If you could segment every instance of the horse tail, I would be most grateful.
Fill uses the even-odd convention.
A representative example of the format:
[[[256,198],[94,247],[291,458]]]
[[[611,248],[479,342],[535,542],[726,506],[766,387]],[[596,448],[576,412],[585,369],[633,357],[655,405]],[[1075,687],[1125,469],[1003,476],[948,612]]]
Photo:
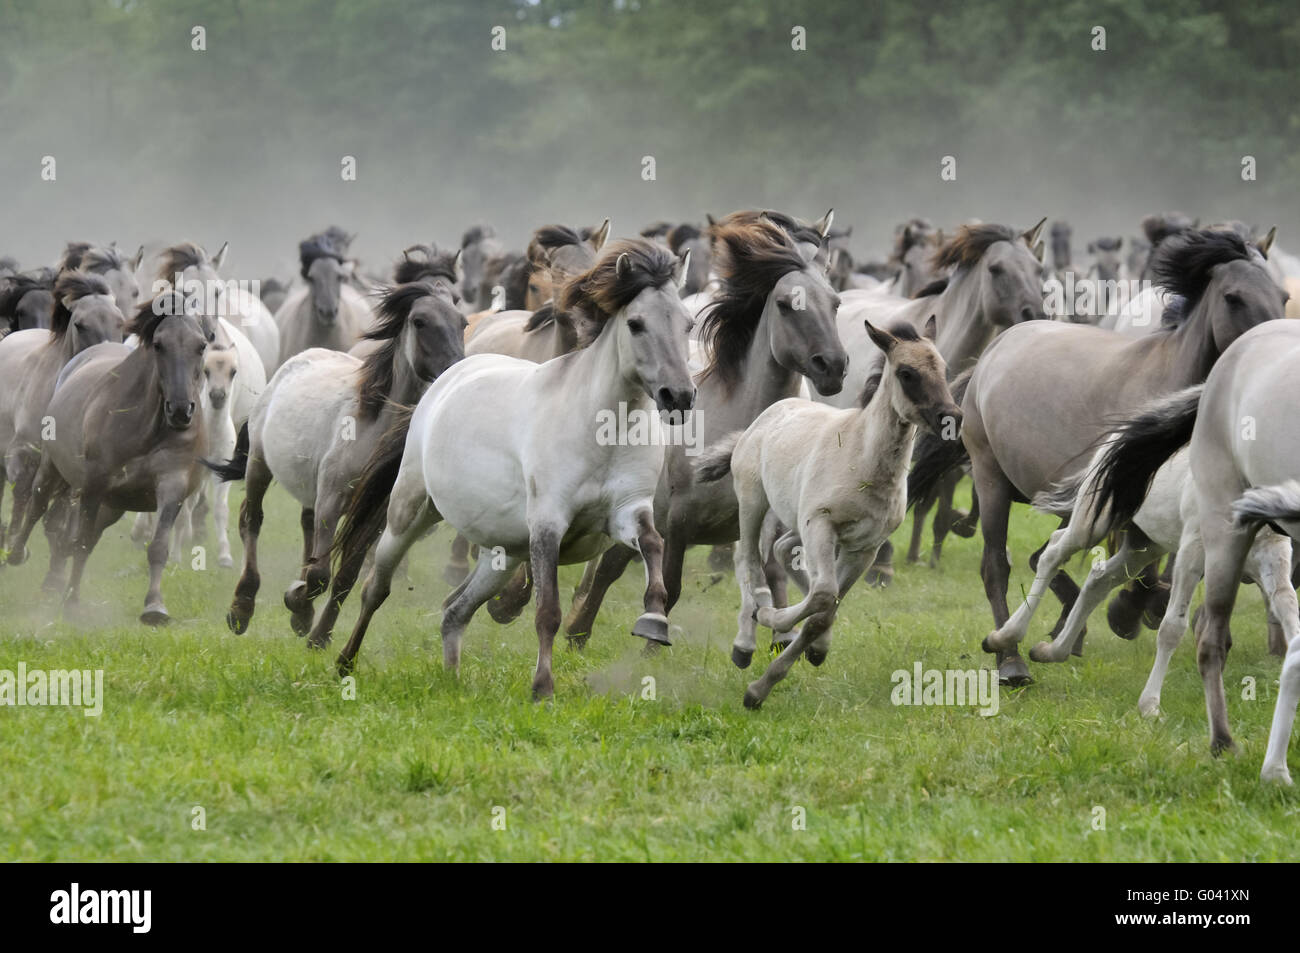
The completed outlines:
[[[1241,526],[1259,523],[1273,523],[1279,521],[1300,521],[1300,482],[1290,480],[1280,484],[1253,488],[1246,491],[1232,506],[1236,523]]]
[[[1094,514],[1100,514],[1109,507],[1111,526],[1117,528],[1127,524],[1142,506],[1155,473],[1170,457],[1190,440],[1204,384],[1182,390],[1152,402],[1113,430],[1106,447],[1094,467]]]
[[[246,420],[241,427],[238,434],[234,454],[231,459],[223,463],[216,462],[201,458],[200,462],[218,476],[221,481],[226,482],[244,479],[246,474],[250,439],[248,422]]]
[[[717,482],[731,472],[732,455],[743,431],[736,431],[727,435],[703,452],[694,466],[698,480],[703,483]]]
[[[388,501],[401,466],[413,408],[395,406],[389,427],[379,440],[354,484],[348,504],[340,517],[331,550],[331,557],[340,564],[362,556],[383,532],[387,522]]]
[[[1082,486],[1091,470],[1090,466],[1054,484],[1033,496],[1032,506],[1041,512],[1051,515],[1063,517],[1071,514]]]

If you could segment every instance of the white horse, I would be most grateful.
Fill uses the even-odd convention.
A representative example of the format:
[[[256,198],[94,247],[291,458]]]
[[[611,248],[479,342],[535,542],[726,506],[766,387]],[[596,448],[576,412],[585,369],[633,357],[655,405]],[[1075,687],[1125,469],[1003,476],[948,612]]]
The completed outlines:
[[[1140,533],[1126,532],[1120,549],[1107,560],[1097,558],[1057,638],[1034,646],[1029,657],[1036,662],[1062,662],[1068,659],[1088,617],[1113,588],[1131,579],[1166,553],[1177,553],[1170,599],[1158,631],[1156,660],[1138,703],[1143,716],[1158,716],[1161,691],[1169,662],[1187,627],[1190,602],[1204,572],[1204,553],[1196,492],[1189,465],[1189,452],[1179,450],[1156,472],[1142,505],[1131,521]],[[1069,517],[1068,524],[1054,532],[1038,560],[1035,578],[1024,603],[988,641],[990,647],[1003,650],[1023,640],[1034,613],[1059,568],[1075,553],[1099,544],[1114,527],[1096,497],[1097,466],[1106,456],[1109,440],[1095,454],[1092,465],[1073,481],[1035,497],[1034,507],[1056,516]],[[1259,534],[1246,557],[1246,574],[1257,583],[1270,609],[1269,649],[1280,656],[1296,633],[1298,606],[1290,581],[1291,547],[1289,538],[1266,529]]]
[[[865,322],[866,332],[885,357],[879,382],[860,409],[841,409],[792,397],[770,406],[742,434],[734,434],[700,457],[699,479],[712,482],[731,472],[739,503],[740,541],[736,551],[736,577],[742,593],[738,633],[733,644],[733,661],[742,668],[749,666],[755,647],[755,623],[782,634],[809,620],[758,680],[747,686],[744,706],[757,709],[805,649],[813,665],[825,661],[838,604],[874,558],[879,547],[902,522],[905,514],[907,468],[918,426],[949,439],[957,439],[961,415],[947,386],[946,366],[935,345],[936,319],[932,315],[924,325],[924,338],[902,321],[886,332]],[[787,608],[775,608],[766,580],[760,540],[769,511],[786,527],[797,527],[807,569],[804,601]]]
[[[643,612],[632,631],[653,641],[667,642],[666,591],[662,577],[663,541],[654,524],[654,497],[664,459],[663,440],[619,440],[609,416],[658,422],[655,411],[684,413],[692,407],[695,391],[687,365],[688,315],[678,294],[689,265],[658,244],[642,239],[609,245],[590,270],[571,279],[558,302],[565,311],[579,309],[600,327],[593,343],[540,365],[504,355],[470,355],[430,386],[411,417],[408,431],[373,456],[351,502],[337,546],[341,561],[355,560],[383,526],[356,629],[339,658],[340,671],[350,670],[372,616],[389,593],[393,571],[412,544],[443,519],[482,549],[474,571],[446,601],[441,630],[445,665],[458,668],[462,635],[474,612],[506,584],[524,559],[530,560],[537,593],[536,626],[540,648],[531,690],[536,700],[553,694],[552,645],[561,620],[557,566],[592,559],[616,540],[641,551],[648,575]]]

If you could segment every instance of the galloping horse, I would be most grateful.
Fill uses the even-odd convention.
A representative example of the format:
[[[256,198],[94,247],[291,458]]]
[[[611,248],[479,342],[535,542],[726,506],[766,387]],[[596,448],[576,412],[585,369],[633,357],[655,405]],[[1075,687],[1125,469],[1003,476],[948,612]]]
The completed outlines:
[[[686,362],[690,319],[678,295],[686,266],[654,242],[635,240],[612,244],[589,270],[565,285],[559,306],[566,311],[583,310],[597,336],[586,346],[542,364],[496,354],[475,354],[452,368],[430,387],[409,419],[409,430],[396,432],[372,458],[350,505],[337,545],[341,564],[358,561],[382,527],[357,626],[339,658],[340,671],[350,670],[373,615],[389,594],[393,571],[412,544],[443,519],[483,548],[473,574],[446,600],[442,625],[444,663],[457,669],[462,635],[473,614],[529,559],[537,588],[536,628],[540,647],[531,690],[537,700],[553,694],[552,644],[561,619],[557,566],[592,559],[614,539],[640,550],[648,569],[644,609],[632,632],[660,641],[667,639],[667,598],[661,569],[664,546],[653,519],[653,499],[665,453],[660,441],[633,444],[601,438],[601,418],[624,408],[643,414],[689,411],[696,395]]]
[[[171,290],[141,306],[125,330],[137,337],[140,345],[124,354],[120,345],[99,344],[59,386],[46,409],[55,429],[44,443],[31,501],[14,547],[21,553],[31,530],[55,497],[72,491],[80,495],[72,569],[64,607],[76,608],[85,563],[103,531],[128,510],[158,512],[157,527],[148,548],[150,580],[141,621],[157,626],[170,620],[159,589],[168,554],[168,535],[186,497],[196,489],[203,471],[198,462],[207,442],[201,414],[196,414],[202,386],[202,367],[208,336],[182,295]]]
[[[283,595],[293,630],[301,636],[313,628],[314,601],[330,583],[330,552],[338,519],[369,455],[407,406],[415,402],[430,382],[462,357],[464,320],[454,294],[457,254],[444,257],[441,278],[399,285],[387,291],[380,302],[378,323],[367,337],[382,344],[363,360],[346,353],[314,348],[294,356],[276,372],[240,433],[234,459],[212,467],[224,479],[246,479],[246,497],[240,512],[240,532],[244,547],[244,563],[227,618],[232,632],[246,632],[260,585],[257,546],[263,518],[263,499],[272,479],[279,479],[302,507],[303,565],[301,576]],[[311,637],[313,647],[327,643],[335,619],[361,565],[348,562],[340,569],[333,594]]]
[[[307,348],[321,348],[346,352],[370,329],[372,316],[364,297],[350,282],[355,266],[347,257],[348,238],[340,229],[332,228],[302,241],[299,245],[300,274],[306,285],[290,292],[273,318],[279,329],[280,347],[276,367]]]

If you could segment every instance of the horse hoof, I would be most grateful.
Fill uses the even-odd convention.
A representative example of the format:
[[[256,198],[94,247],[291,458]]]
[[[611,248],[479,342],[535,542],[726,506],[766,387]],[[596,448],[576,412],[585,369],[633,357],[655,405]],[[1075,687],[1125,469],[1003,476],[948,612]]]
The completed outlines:
[[[1161,580],[1150,592],[1145,602],[1142,618],[1142,623],[1148,630],[1158,630],[1168,605],[1171,590],[1171,586]]]
[[[1277,783],[1286,786],[1292,786],[1292,778],[1286,765],[1275,767],[1265,765],[1261,770],[1260,778],[1262,782],[1271,783]]]
[[[344,678],[349,676],[355,671],[355,659],[350,659],[340,655],[336,661],[335,669],[340,678]]]
[[[328,632],[322,633],[317,633],[313,632],[308,639],[307,644],[310,649],[319,650],[328,646],[332,639],[332,634]]]
[[[290,626],[296,636],[301,637],[307,636],[311,632],[314,622],[314,614],[310,613],[299,613],[295,612],[290,614]]]
[[[999,684],[1009,687],[1021,687],[1033,683],[1033,679],[1028,670],[1027,663],[1018,655],[1006,659],[999,665]]]
[[[243,634],[248,630],[250,617],[237,614],[233,609],[227,612],[226,620],[228,627],[234,634],[239,635]]]
[[[816,650],[810,646],[805,652],[805,656],[808,662],[815,667],[821,666],[824,662],[827,656],[827,652]]]
[[[140,617],[140,621],[146,625],[154,627],[158,627],[166,625],[170,622],[170,617],[162,603],[147,607]]]
[[[994,654],[999,650],[992,645],[990,640],[996,633],[996,629],[995,632],[984,638],[981,642],[981,648],[985,653]]]
[[[520,603],[512,602],[498,596],[488,601],[487,608],[489,615],[497,624],[506,625],[516,620],[520,615],[527,604],[526,602]]]
[[[650,642],[666,645],[672,644],[669,638],[668,621],[666,617],[660,614],[647,612],[638,618],[632,629],[632,635],[647,639]]]
[[[11,551],[8,556],[7,561],[8,565],[15,566],[19,566],[26,562],[30,555],[30,547],[24,546],[21,551],[17,550]]]
[[[892,567],[873,566],[866,573],[864,577],[864,581],[869,587],[886,588],[891,584],[894,577],[894,571]]]
[[[448,564],[443,571],[443,578],[446,583],[453,586],[458,586],[465,581],[469,574],[469,569],[467,565]]]
[[[231,556],[227,555],[218,557],[218,565],[222,568],[233,568],[234,564]]]
[[[1131,594],[1123,589],[1109,604],[1107,608],[1107,620],[1113,633],[1120,638],[1127,640],[1132,640],[1138,636],[1141,622],[1141,611]]]
[[[745,708],[749,710],[757,710],[761,707],[763,700],[761,696],[757,693],[752,685],[747,688],[743,698],[743,703]]]
[[[962,538],[972,538],[975,534],[977,526],[975,520],[967,518],[953,522],[950,527],[950,531],[955,535]]]
[[[1139,712],[1142,717],[1148,719],[1153,719],[1159,717],[1160,713],[1158,700],[1150,700],[1140,699],[1139,704]]]
[[[1051,663],[1056,661],[1053,654],[1053,643],[1048,641],[1044,641],[1036,644],[1030,650],[1029,656],[1032,661],[1043,663]]]
[[[1223,754],[1235,755],[1237,752],[1237,747],[1231,737],[1225,736],[1212,738],[1210,749],[1212,756],[1217,757]]]
[[[582,634],[566,635],[567,643],[570,650],[579,651],[584,651],[589,639],[590,633],[580,633]]]
[[[304,604],[307,585],[304,580],[297,580],[286,589],[283,599],[285,607],[292,613],[297,613],[302,611]]]
[[[751,664],[754,652],[751,650],[743,650],[733,645],[731,652],[731,659],[734,665],[740,669],[745,669]]]

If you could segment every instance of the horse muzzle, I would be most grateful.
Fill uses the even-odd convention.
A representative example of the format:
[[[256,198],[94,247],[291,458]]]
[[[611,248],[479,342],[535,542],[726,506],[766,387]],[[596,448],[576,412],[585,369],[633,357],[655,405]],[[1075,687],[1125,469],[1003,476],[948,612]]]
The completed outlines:
[[[181,403],[174,403],[167,400],[164,404],[164,416],[169,426],[177,430],[187,429],[193,421],[196,404],[192,401]]]
[[[695,396],[695,388],[672,388],[666,386],[658,388],[654,395],[657,408],[662,413],[678,412],[683,413],[693,408]]]

